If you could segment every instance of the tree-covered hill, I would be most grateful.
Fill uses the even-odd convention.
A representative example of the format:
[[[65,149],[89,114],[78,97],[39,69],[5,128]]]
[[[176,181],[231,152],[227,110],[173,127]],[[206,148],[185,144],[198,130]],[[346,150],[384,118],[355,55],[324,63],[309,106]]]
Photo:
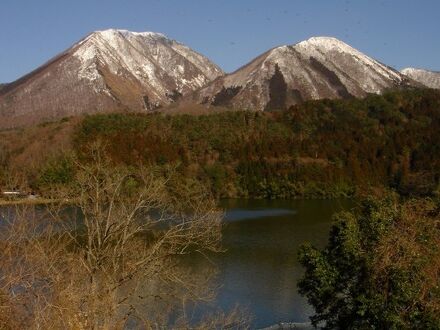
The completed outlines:
[[[273,198],[280,197],[332,197],[351,194],[356,187],[373,186],[391,186],[403,192],[429,193],[437,187],[440,167],[440,93],[430,90],[402,92],[391,92],[382,96],[371,96],[361,100],[335,101],[326,100],[306,103],[283,112],[263,113],[231,112],[200,116],[179,115],[175,116],[109,115],[87,117],[79,126],[75,140],[75,149],[82,152],[89,142],[98,139],[106,141],[108,152],[115,161],[131,165],[144,163],[163,164],[175,164],[183,177],[197,178],[211,185],[213,192],[221,196],[249,196]]]
[[[440,91],[427,90],[391,91],[381,96],[371,95],[364,99],[311,101],[291,108],[286,111],[260,112],[229,111],[207,115],[121,114],[111,114],[87,116],[78,123],[71,120],[73,125],[69,155],[74,155],[81,161],[87,161],[88,144],[98,140],[104,143],[106,152],[113,161],[129,166],[156,165],[159,169],[174,168],[180,180],[200,180],[219,197],[299,198],[327,198],[347,196],[369,187],[392,187],[404,194],[414,194],[429,195],[439,187],[440,169]],[[56,171],[73,171],[75,166],[66,166],[66,157],[59,155],[50,159],[50,166],[44,163],[29,172],[30,185],[39,190],[46,179],[56,180]],[[26,145],[21,149],[16,146],[15,151],[4,157],[3,165],[6,169],[17,155],[26,152]],[[69,131],[59,123],[59,130]]]

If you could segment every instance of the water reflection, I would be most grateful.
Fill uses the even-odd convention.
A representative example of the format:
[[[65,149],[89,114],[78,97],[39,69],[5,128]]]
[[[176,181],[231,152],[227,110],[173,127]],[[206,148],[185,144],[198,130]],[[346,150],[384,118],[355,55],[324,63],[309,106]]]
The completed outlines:
[[[227,252],[214,256],[214,262],[218,265],[220,290],[212,306],[202,307],[199,313],[203,314],[203,309],[220,308],[226,311],[233,309],[237,304],[247,308],[254,316],[254,328],[272,325],[279,322],[306,322],[313,311],[305,299],[298,294],[296,287],[297,280],[302,276],[302,269],[298,263],[296,255],[300,245],[307,241],[319,247],[325,246],[333,212],[353,207],[352,201],[344,200],[269,201],[265,200],[226,200],[219,205],[225,210],[225,227],[223,233],[223,245]],[[81,214],[77,208],[64,208],[60,216],[76,229],[81,222]],[[201,274],[206,267],[204,258],[192,258],[186,264]],[[0,230],[3,222],[14,218],[17,210],[12,208],[1,208],[0,217]],[[37,208],[34,214],[45,217],[44,208]]]
[[[272,209],[253,210],[241,209],[236,209],[226,210],[224,219],[229,222],[236,221],[243,221],[248,219],[253,220],[259,218],[279,216],[293,214],[297,213],[293,210],[285,209],[277,209]]]
[[[332,214],[337,211],[352,207],[351,202],[346,200],[330,201],[317,200],[297,201],[273,201],[231,200],[222,202],[222,207],[226,209],[225,219],[226,223],[223,240],[227,253],[216,257],[220,270],[220,279],[221,287],[216,302],[218,306],[226,310],[230,309],[238,303],[248,308],[254,315],[255,327],[267,326],[281,321],[286,322],[307,322],[312,310],[304,298],[299,295],[296,288],[296,283],[302,274],[302,270],[297,260],[296,254],[300,245],[307,241],[322,247],[326,242],[331,223]]]

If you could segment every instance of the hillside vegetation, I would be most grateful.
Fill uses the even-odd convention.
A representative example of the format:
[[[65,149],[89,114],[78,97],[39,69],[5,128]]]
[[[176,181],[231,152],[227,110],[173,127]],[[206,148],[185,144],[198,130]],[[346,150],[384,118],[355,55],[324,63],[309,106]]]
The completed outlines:
[[[431,195],[438,189],[440,174],[440,91],[428,90],[390,91],[381,96],[372,95],[362,99],[310,101],[284,111],[260,112],[241,111],[214,113],[209,115],[107,114],[87,116],[80,121],[67,120],[34,128],[32,142],[38,135],[38,131],[50,130],[53,140],[58,141],[57,134],[61,134],[67,142],[30,168],[15,166],[16,159],[25,157],[29,150],[23,139],[23,145],[11,144],[11,140],[18,140],[15,132],[3,132],[0,144],[0,160],[3,171],[2,183],[7,184],[6,173],[13,170],[24,172],[28,187],[43,192],[46,184],[57,183],[68,184],[73,176],[76,161],[87,162],[89,146],[94,141],[101,141],[107,154],[116,163],[127,166],[153,165],[165,173],[171,169],[178,174],[171,184],[196,180],[205,184],[216,197],[289,198],[329,198],[349,196],[368,188],[393,188],[402,194]],[[57,144],[49,142],[45,133],[40,140],[46,140],[45,149]],[[30,130],[18,132],[22,137]]]

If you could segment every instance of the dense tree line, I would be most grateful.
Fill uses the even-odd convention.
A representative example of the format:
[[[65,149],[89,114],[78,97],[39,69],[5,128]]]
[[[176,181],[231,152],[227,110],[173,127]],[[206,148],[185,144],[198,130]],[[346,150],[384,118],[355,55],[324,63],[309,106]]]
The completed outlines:
[[[266,113],[236,111],[197,116],[187,115],[134,115],[118,114],[88,116],[78,127],[75,138],[75,150],[84,157],[87,144],[98,139],[106,141],[107,151],[114,161],[131,166],[146,163],[164,167],[172,165],[176,167],[182,178],[198,179],[210,186],[214,194],[223,197],[295,198],[300,197],[322,198],[347,196],[368,186],[393,188],[404,194],[414,193],[424,195],[430,194],[438,188],[440,169],[440,93],[433,90],[414,90],[410,91],[392,91],[381,96],[371,95],[364,99],[311,101],[292,107],[286,111]]]
[[[97,139],[105,143],[107,153],[115,163],[133,167],[144,165],[154,166],[163,171],[176,170],[182,181],[200,181],[218,197],[293,198],[329,198],[350,196],[369,187],[390,187],[402,194],[430,195],[439,188],[440,168],[440,91],[426,90],[389,91],[383,95],[371,95],[363,99],[309,101],[282,111],[260,112],[230,111],[201,115],[130,114],[120,113],[87,116],[82,120],[69,120],[33,128],[34,137],[30,145],[24,138],[21,145],[0,142],[0,180],[4,181],[16,157],[14,172],[23,172],[32,191],[43,191],[45,186],[54,182],[66,184],[75,176],[72,158],[87,161],[88,145]],[[62,155],[48,148],[44,153],[50,155],[40,165],[19,161],[27,158],[20,154],[35,146],[34,139],[58,139],[57,128],[60,135],[68,133],[73,142],[67,150],[64,144]],[[18,130],[17,135],[26,134],[26,130]],[[10,131],[6,136],[14,136]]]

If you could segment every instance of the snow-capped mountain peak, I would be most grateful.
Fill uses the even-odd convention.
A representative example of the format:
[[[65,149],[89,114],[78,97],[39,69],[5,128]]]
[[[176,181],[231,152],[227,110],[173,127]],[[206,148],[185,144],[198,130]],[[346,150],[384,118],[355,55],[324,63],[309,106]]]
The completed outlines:
[[[119,34],[125,35],[123,36],[127,37],[134,37],[141,36],[146,38],[155,39],[169,39],[164,34],[155,32],[137,32],[121,29],[108,29],[106,30],[96,31],[93,33],[99,34],[105,37],[110,37]]]
[[[333,37],[313,37],[295,45],[295,48],[310,56],[319,56],[319,53],[323,54],[328,54],[334,52],[342,54],[345,56],[350,56],[357,61],[368,67],[374,68],[378,73],[398,82],[402,82],[402,78],[398,71],[392,69],[386,66],[340,40]],[[378,90],[372,90],[372,92],[378,92]]]
[[[31,116],[43,120],[76,114],[126,109],[132,111],[141,111],[150,110],[170,104],[178,98],[203,86],[212,80],[223,74],[222,70],[205,57],[186,46],[159,33],[151,32],[133,32],[125,30],[110,29],[93,32],[70,48],[30,74],[9,85],[7,91],[1,89],[0,100],[0,115],[4,111],[11,113],[0,125],[5,127],[20,121],[30,121]],[[6,92],[11,97],[2,97]]]
[[[94,82],[97,78],[96,62],[105,63],[113,74],[120,75],[123,70],[143,83],[151,85],[156,89],[155,93],[157,98],[164,98],[169,91],[169,86],[162,86],[161,80],[166,76],[178,81],[173,89],[182,94],[201,87],[205,84],[223,73],[221,69],[210,62],[203,56],[176,41],[170,39],[161,33],[149,32],[133,32],[125,30],[108,29],[108,30],[94,32],[79,45],[72,55],[81,61],[80,77]],[[186,63],[180,63],[184,57]]]
[[[328,49],[343,49],[346,51],[351,51],[356,52],[356,50],[347,44],[338,39],[334,37],[320,36],[316,36],[300,42],[295,45],[297,46],[306,48],[309,47],[318,47]]]
[[[282,108],[310,99],[350,97],[362,97],[369,93],[379,93],[388,88],[407,84],[408,79],[397,71],[377,61],[345,43],[333,37],[314,37],[296,44],[277,47],[261,55],[238,70],[214,81],[196,93],[195,98],[201,102],[215,105],[230,106],[252,110],[267,110],[271,108]]]
[[[427,87],[431,88],[440,89],[440,72],[426,70],[422,69],[412,68],[406,68],[401,70],[401,73],[418,82]]]

